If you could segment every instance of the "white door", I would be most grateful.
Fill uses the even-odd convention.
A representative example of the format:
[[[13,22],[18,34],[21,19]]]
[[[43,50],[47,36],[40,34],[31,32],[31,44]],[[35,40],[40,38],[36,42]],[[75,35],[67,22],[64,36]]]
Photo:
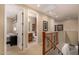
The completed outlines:
[[[22,35],[23,31],[22,24],[23,18],[22,11],[20,11],[17,16],[17,40],[18,46],[22,51],[23,47],[23,33]]]

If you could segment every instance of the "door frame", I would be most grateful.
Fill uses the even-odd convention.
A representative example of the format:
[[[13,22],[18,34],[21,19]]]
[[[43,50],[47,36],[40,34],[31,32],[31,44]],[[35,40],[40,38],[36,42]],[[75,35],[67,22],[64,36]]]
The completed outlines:
[[[7,43],[6,45],[7,39],[7,12],[6,14],[7,10],[6,12],[7,4],[5,4],[4,17],[4,55],[7,55]],[[22,44],[23,42],[23,50],[22,51],[27,47],[24,47],[26,45],[25,42],[25,38],[21,40],[23,41]],[[18,7],[22,9],[24,13],[25,13],[24,9],[25,10],[23,7],[16,5]],[[25,15],[23,16],[24,18],[25,21]],[[24,30],[24,28],[22,29]],[[24,33],[24,31],[22,32]],[[23,20],[23,22],[24,22],[24,21]],[[24,36],[23,35],[23,37],[24,37]]]
[[[36,32],[37,31],[37,40],[36,40],[36,43],[38,44],[39,42],[38,42],[38,17],[39,15],[38,12],[36,12],[35,10],[28,8],[28,10],[27,10],[28,12],[27,13],[28,14],[28,19],[27,20],[28,20],[27,24],[29,22],[29,12],[31,11],[32,12],[35,14],[37,19],[36,19],[36,28],[37,28]],[[27,39],[27,47],[29,46],[29,42],[28,42],[28,39]],[[29,33],[29,24],[27,28],[28,28],[28,33]],[[28,38],[28,37],[27,38]]]
[[[23,10],[20,10],[17,15],[17,26],[16,24],[17,28],[17,34],[18,32],[17,37],[17,46],[21,49],[19,50],[23,50],[23,20],[24,22],[23,17]],[[19,35],[19,36],[18,37],[18,35]]]
[[[7,39],[6,41],[7,37],[7,19],[6,10],[6,6],[5,4],[5,9],[4,16],[5,20],[4,18],[4,55],[8,54],[7,53],[7,48],[6,43]]]

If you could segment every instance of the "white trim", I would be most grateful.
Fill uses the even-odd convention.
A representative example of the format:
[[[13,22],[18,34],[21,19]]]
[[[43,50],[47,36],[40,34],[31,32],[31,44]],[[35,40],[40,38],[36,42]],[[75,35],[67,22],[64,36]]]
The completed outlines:
[[[39,42],[39,40],[38,37],[39,39],[38,32],[39,34],[38,29],[38,20],[39,20],[38,16],[39,16],[37,12],[37,24],[35,25],[37,25],[36,29],[37,27],[37,45]]]
[[[29,26],[28,27],[29,21],[29,17],[28,19],[29,15],[29,7],[27,10],[27,22],[28,20],[27,25],[27,49],[29,44],[28,42],[28,38]]]
[[[27,20],[26,13],[27,9],[23,8],[24,16],[24,25],[23,29],[24,37],[23,35],[24,38],[23,43],[24,47],[23,45],[23,50],[27,49],[26,48],[27,41],[26,40],[26,35],[27,31],[26,33],[27,29],[26,30],[27,26],[26,23],[27,25],[26,20]]]

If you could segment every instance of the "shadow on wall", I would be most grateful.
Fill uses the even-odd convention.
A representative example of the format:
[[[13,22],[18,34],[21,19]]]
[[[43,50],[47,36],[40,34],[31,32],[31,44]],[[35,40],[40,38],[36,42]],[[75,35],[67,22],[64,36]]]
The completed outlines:
[[[65,42],[73,45],[77,45],[78,43],[78,32],[76,31],[69,31],[65,32]]]
[[[67,43],[71,43],[70,41],[70,37],[69,39],[67,32],[65,32],[65,42]]]

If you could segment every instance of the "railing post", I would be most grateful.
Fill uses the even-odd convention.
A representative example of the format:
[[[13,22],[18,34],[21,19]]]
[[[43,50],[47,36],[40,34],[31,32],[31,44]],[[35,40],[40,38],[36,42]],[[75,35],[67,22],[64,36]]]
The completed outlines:
[[[45,36],[46,36],[45,32],[42,33],[43,43],[43,50],[42,48],[43,52],[43,55],[45,55]]]
[[[58,32],[56,32],[56,46],[59,42],[58,41]]]

